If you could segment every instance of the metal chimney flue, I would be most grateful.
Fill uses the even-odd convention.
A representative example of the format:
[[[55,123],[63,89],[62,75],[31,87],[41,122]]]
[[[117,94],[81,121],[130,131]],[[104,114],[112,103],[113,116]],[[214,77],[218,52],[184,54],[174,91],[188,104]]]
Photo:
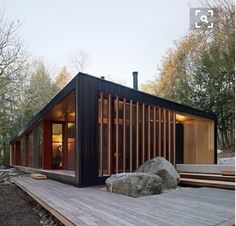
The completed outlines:
[[[138,73],[139,72],[135,71],[133,73],[133,88],[136,90],[138,90]]]

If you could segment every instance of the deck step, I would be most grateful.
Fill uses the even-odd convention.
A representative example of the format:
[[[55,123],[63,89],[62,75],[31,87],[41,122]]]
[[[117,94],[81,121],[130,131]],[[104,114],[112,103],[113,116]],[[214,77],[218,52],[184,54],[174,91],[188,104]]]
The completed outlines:
[[[222,175],[229,176],[235,176],[235,171],[233,170],[222,170],[221,173]]]
[[[176,164],[176,168],[179,173],[183,172],[196,173],[200,173],[217,174],[222,174],[222,171],[235,171],[235,166],[233,165],[229,165],[211,164]]]
[[[185,178],[181,178],[180,181],[180,185],[190,186],[205,187],[212,187],[217,188],[230,189],[235,190],[235,183],[233,182],[225,181],[211,180],[199,179]]]
[[[231,176],[218,174],[213,174],[197,173],[192,173],[186,172],[188,173],[183,172],[181,173],[179,173],[181,178],[185,178],[200,179],[211,180],[222,181],[226,181],[235,182],[235,176]]]

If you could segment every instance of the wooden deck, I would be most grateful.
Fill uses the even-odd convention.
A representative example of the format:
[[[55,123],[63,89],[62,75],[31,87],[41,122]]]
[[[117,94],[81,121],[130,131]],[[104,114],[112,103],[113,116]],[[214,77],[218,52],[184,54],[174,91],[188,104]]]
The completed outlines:
[[[229,165],[211,164],[176,164],[176,168],[179,173],[183,172],[196,173],[201,173],[216,174],[220,174],[225,171],[235,171],[235,166],[233,165]]]
[[[97,187],[79,188],[69,185],[64,184],[51,180],[35,180],[29,177],[14,177],[15,183],[42,205],[66,225],[120,225],[131,226],[138,225],[142,226],[165,225],[179,225],[183,226],[196,225],[234,225],[234,191],[221,189],[209,188],[188,188],[158,195],[135,198],[125,196],[107,192]]]
[[[24,172],[31,173],[43,173],[47,174],[47,173],[51,174],[62,175],[62,176],[75,177],[75,171],[73,170],[65,170],[55,169],[49,170],[49,169],[47,170],[38,168],[34,168],[21,166],[13,166],[17,169]]]

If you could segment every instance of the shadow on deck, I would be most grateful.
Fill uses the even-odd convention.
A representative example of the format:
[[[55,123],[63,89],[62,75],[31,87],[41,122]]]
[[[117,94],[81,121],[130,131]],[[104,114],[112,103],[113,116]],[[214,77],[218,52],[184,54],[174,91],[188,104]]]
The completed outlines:
[[[18,166],[13,166],[18,170],[27,173],[37,173],[46,175],[49,179],[51,179],[66,183],[72,184],[76,184],[75,171],[71,170],[59,170],[55,169],[51,170],[40,169],[28,167]]]

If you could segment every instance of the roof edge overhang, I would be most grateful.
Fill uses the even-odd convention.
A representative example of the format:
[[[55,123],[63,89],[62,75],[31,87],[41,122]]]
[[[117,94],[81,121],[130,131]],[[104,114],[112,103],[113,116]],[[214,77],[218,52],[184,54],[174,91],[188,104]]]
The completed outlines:
[[[71,92],[76,88],[76,81],[81,78],[86,77],[91,79],[96,80],[99,82],[110,84],[110,85],[120,87],[126,89],[128,89],[135,94],[139,95],[140,97],[140,93],[143,97],[146,97],[151,98],[153,103],[155,102],[158,106],[168,108],[177,112],[182,113],[186,113],[205,118],[212,120],[217,121],[217,116],[215,113],[203,111],[189,106],[172,101],[167,99],[150,94],[146,93],[142,91],[133,89],[117,83],[99,78],[88,74],[82,73],[80,72],[49,102],[46,106],[29,121],[23,130],[20,131],[17,136],[16,136],[9,142],[11,143],[20,137],[33,127],[35,125],[40,122],[47,113],[64,98]]]
[[[78,75],[78,73],[56,96],[53,97],[53,99],[39,112],[26,124],[25,128],[20,131],[10,142],[11,143],[24,134],[33,127],[40,122],[47,113],[64,98],[74,90],[76,86],[76,82]]]
[[[137,94],[142,94],[143,96],[150,97],[156,100],[157,106],[158,104],[161,108],[162,107],[168,108],[172,110],[176,110],[178,112],[186,113],[205,118],[212,120],[217,120],[217,116],[215,113],[211,112],[209,112],[197,109],[198,108],[191,107],[187,105],[176,102],[151,94],[144,92],[140,90],[136,90],[132,88],[110,81],[96,77],[92,75],[83,73],[79,73],[79,75],[86,76],[92,79],[102,82],[110,84],[114,86],[122,87],[123,88],[131,90],[129,91]]]

